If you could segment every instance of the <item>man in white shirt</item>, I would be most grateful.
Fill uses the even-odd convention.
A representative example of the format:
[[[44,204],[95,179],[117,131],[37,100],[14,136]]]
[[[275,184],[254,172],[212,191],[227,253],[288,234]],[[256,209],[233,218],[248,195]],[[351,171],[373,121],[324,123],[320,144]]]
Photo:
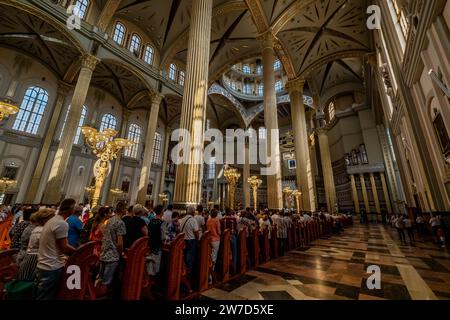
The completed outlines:
[[[66,260],[64,256],[72,254],[76,249],[69,245],[67,241],[69,226],[65,220],[74,212],[76,203],[74,199],[64,199],[61,204],[57,215],[50,219],[43,227],[40,239],[38,255],[38,261],[36,271],[36,277],[35,300],[54,300],[58,292],[60,282],[63,272]]]
[[[169,204],[166,210],[164,211],[163,215],[162,220],[168,223],[171,223],[172,221],[173,205]]]
[[[186,210],[186,215],[179,221],[180,225],[180,232],[185,234],[185,262],[190,274],[194,268],[198,249],[199,227],[196,220],[193,216],[195,212],[195,207],[189,205]]]
[[[194,218],[196,220],[199,230],[199,236],[198,238],[200,239],[202,235],[205,228],[205,219],[203,216],[203,207],[202,205],[198,205],[195,213]]]

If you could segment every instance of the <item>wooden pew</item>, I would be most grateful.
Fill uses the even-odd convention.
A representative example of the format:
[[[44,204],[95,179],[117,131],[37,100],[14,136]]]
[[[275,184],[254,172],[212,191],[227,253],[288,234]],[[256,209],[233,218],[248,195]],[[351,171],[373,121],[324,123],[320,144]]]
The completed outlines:
[[[211,236],[210,231],[206,231],[203,235],[199,243],[198,260],[200,262],[198,265],[196,277],[196,282],[195,289],[202,292],[210,288],[209,281],[209,276],[213,274],[213,263],[211,254],[212,254],[211,240]]]
[[[140,300],[142,289],[148,288],[150,283],[145,266],[146,257],[149,252],[148,239],[147,235],[135,241],[132,246],[128,249],[123,276],[122,285],[122,300]]]
[[[259,265],[260,262],[259,257],[260,246],[259,245],[259,237],[258,239],[259,232],[258,228],[255,228],[251,233],[249,239],[250,256],[251,261],[251,265],[254,269],[255,268]]]
[[[297,229],[297,222],[298,221],[294,220],[292,226],[292,233],[294,248],[292,249],[297,249],[299,246],[298,242]]]
[[[237,240],[238,260],[238,274],[242,275],[246,272],[247,268],[246,269],[248,254],[247,246],[246,229],[244,228],[239,231]]]
[[[303,245],[302,228],[302,223],[299,221],[297,221],[297,228],[296,228],[298,243],[298,247],[302,247]]]
[[[277,231],[277,227],[275,224],[272,228],[271,235],[271,255],[273,258],[277,258],[279,256],[279,252],[278,251],[279,247]]]
[[[10,248],[11,240],[9,234],[9,230],[11,229],[12,225],[12,219],[10,218],[6,220],[1,222],[0,223],[0,251],[5,250],[9,250]]]
[[[82,245],[70,256],[66,262],[57,298],[59,300],[94,300],[96,297],[92,290],[93,286],[92,279],[92,275],[91,271],[98,261],[98,257],[94,253],[94,249],[98,242],[93,241]],[[68,289],[67,282],[69,278],[73,273],[73,270],[67,270],[74,265],[80,267],[81,284],[80,289]]]
[[[268,228],[264,228],[262,232],[259,236],[261,252],[262,254],[262,261],[265,262],[269,261],[270,259],[270,249],[269,232]]]
[[[221,238],[218,258],[216,263],[217,267],[215,272],[219,281],[224,282],[229,280],[230,274],[230,266],[232,262],[231,245],[231,229],[227,229],[221,234]]]
[[[12,250],[8,250],[0,251],[0,300],[4,299],[3,298],[4,292],[3,290],[4,284],[14,279],[18,271],[18,267],[14,261],[13,257],[20,250],[14,249]]]

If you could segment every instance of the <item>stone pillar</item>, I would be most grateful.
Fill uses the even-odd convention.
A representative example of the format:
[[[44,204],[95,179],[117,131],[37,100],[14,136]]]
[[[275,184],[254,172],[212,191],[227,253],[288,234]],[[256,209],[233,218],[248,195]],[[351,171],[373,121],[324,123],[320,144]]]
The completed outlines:
[[[111,178],[107,192],[107,202],[105,202],[109,205],[113,205],[112,200],[113,202],[113,197],[110,191],[110,189],[114,188],[118,188],[117,181],[119,177],[120,164],[122,156],[122,153],[120,153],[114,161]],[[131,114],[131,110],[125,109],[123,111],[122,124],[121,129],[118,135],[122,138],[127,138],[128,121]]]
[[[246,141],[245,148],[245,160],[243,170],[243,188],[244,202],[243,204],[245,208],[250,207],[250,188],[249,184],[248,179],[250,177],[250,173],[249,152],[249,147],[247,142]]]
[[[165,178],[167,167],[169,149],[169,145],[171,140],[171,133],[172,131],[170,127],[166,127],[165,133],[164,148],[164,149],[161,172],[161,176],[159,188],[159,193],[160,193],[164,192]],[[156,204],[159,204],[159,196],[158,194],[157,199]]]
[[[381,214],[380,205],[377,190],[375,182],[374,175],[373,173],[370,173],[370,179],[372,192],[375,204],[376,212],[377,214]]]
[[[325,129],[320,128],[318,131],[319,142],[321,158],[323,176],[326,199],[327,204],[328,212],[333,213],[335,210],[336,198],[336,194],[334,180],[333,172],[329,147],[328,137]]]
[[[31,203],[36,204],[40,203],[40,199],[36,199],[36,195],[40,184],[45,164],[46,163],[50,148],[55,135],[56,130],[60,116],[62,110],[67,96],[71,88],[69,85],[61,81],[58,85],[57,97],[55,103],[51,116],[50,123],[45,134],[38,160],[36,164],[33,176],[26,195],[25,203]]]
[[[146,198],[147,194],[147,190],[153,157],[153,149],[155,133],[156,131],[160,104],[163,97],[161,94],[155,93],[151,95],[152,103],[147,126],[145,144],[144,154],[142,162],[142,166],[140,176],[138,187],[137,204],[145,205]]]
[[[57,204],[61,199],[62,186],[64,178],[64,175],[68,165],[73,144],[79,122],[81,116],[82,108],[85,102],[93,72],[97,64],[100,60],[94,56],[87,54],[82,57],[81,67],[70,106],[71,105],[60,141],[54,157],[47,185],[44,194],[43,202],[47,204]]]
[[[201,184],[204,141],[204,126],[207,101],[208,79],[212,10],[213,0],[193,0],[191,14],[190,31],[187,55],[186,76],[183,98],[181,115],[180,128],[186,130],[190,133],[191,137],[189,144],[189,149],[184,152],[189,152],[188,163],[183,163],[178,165],[174,191],[174,203],[176,207],[182,208],[187,204],[198,204],[201,198]]]
[[[355,209],[355,213],[358,214],[360,213],[360,209],[359,202],[358,193],[356,187],[355,178],[353,174],[350,175],[352,191],[352,196],[354,204]]]
[[[309,150],[305,111],[303,97],[304,80],[299,80],[295,81],[287,82],[286,88],[288,89],[290,97],[291,109],[292,125],[294,137],[296,162],[296,177],[297,187],[301,192],[301,206],[303,210],[310,211],[315,207],[311,202],[311,197],[310,192],[313,187],[310,183],[312,183],[312,177],[307,176],[309,172],[311,175],[311,166]]]
[[[360,174],[360,178],[361,186],[363,197],[365,208],[366,213],[370,213],[370,209],[367,192],[364,176],[364,174]]]
[[[121,0],[108,0],[104,6],[101,12],[97,22],[97,27],[101,30],[105,32],[107,28],[112,19],[113,16],[117,10],[121,2]]]
[[[384,172],[380,172],[380,176],[382,185],[383,193],[387,208],[389,214],[391,214],[393,213],[388,190],[385,177]]]
[[[283,206],[283,198],[282,194],[280,153],[279,142],[279,135],[277,105],[275,87],[275,76],[274,69],[275,53],[274,51],[275,39],[270,31],[262,35],[259,39],[262,45],[263,80],[264,90],[264,117],[266,132],[267,155],[270,155],[270,159],[274,162],[270,164],[271,168],[275,166],[275,174],[267,176],[267,200],[269,209],[281,209]],[[275,135],[272,143],[272,135]]]

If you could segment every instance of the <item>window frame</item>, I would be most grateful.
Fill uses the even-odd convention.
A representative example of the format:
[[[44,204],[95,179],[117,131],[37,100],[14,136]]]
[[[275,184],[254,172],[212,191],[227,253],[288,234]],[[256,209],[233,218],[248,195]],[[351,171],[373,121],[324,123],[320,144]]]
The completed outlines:
[[[152,163],[155,164],[161,164],[161,154],[162,140],[162,136],[159,132],[155,132],[155,135],[153,141]]]
[[[43,117],[49,101],[49,95],[47,90],[41,87],[37,86],[29,86],[26,90],[20,107],[16,117],[13,124],[12,129],[16,131],[26,133],[26,134],[37,135]],[[26,109],[31,104],[30,108]]]
[[[140,57],[141,49],[142,40],[140,36],[136,33],[132,33],[131,37],[130,38],[130,42],[128,47],[129,51],[133,53],[133,54],[136,53],[138,57]],[[138,45],[137,50],[131,50],[132,48],[133,43],[136,43],[132,40],[137,39],[138,39]]]
[[[170,80],[177,82],[177,72],[178,68],[176,64],[174,62],[169,65],[169,73],[168,75]]]
[[[123,46],[126,38],[126,35],[127,29],[125,25],[119,21],[117,21],[114,28],[113,35],[113,41],[117,43],[118,45]],[[122,29],[121,41],[119,43],[116,39],[116,32],[118,29],[118,27],[121,27]]]
[[[142,127],[136,123],[132,123],[128,126],[127,139],[134,142],[135,143],[130,146],[126,148],[125,147],[124,154],[125,156],[131,158],[137,159],[138,157],[139,146],[142,136]]]
[[[155,51],[152,45],[148,44],[145,47],[143,60],[148,64],[151,65],[153,65]],[[149,48],[151,52],[149,55]],[[150,59],[146,58],[149,56],[150,56]]]
[[[81,19],[84,20],[86,20],[86,16],[87,17],[90,5],[90,1],[88,0],[75,0],[73,3],[74,6],[73,13]],[[82,11],[83,15],[82,16],[78,14],[83,8],[84,6],[84,11]],[[81,7],[77,6],[78,3],[80,3]],[[78,12],[76,11],[77,9],[78,11]]]

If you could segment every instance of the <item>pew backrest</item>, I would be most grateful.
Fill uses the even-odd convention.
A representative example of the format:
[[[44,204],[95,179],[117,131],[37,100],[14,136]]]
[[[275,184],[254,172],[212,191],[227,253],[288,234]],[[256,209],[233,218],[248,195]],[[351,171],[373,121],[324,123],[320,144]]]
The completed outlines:
[[[211,235],[210,231],[206,231],[202,236],[199,242],[199,250],[198,261],[200,262],[198,265],[196,277],[197,277],[196,286],[199,292],[206,291],[209,287],[209,277],[212,271],[212,267],[213,265],[211,255],[212,250],[211,245]]]
[[[126,256],[125,268],[124,270],[122,284],[122,300],[140,300],[141,296],[142,288],[146,286],[146,283],[144,283],[145,273],[146,273],[145,266],[146,257],[149,252],[148,240],[148,236],[144,236],[134,242],[132,246],[128,250]]]
[[[183,251],[185,247],[185,234],[180,232],[175,238],[170,245],[168,249],[168,256],[166,270],[166,298],[169,300],[180,300],[180,288],[181,278],[184,271],[185,273],[185,269],[183,257]]]

